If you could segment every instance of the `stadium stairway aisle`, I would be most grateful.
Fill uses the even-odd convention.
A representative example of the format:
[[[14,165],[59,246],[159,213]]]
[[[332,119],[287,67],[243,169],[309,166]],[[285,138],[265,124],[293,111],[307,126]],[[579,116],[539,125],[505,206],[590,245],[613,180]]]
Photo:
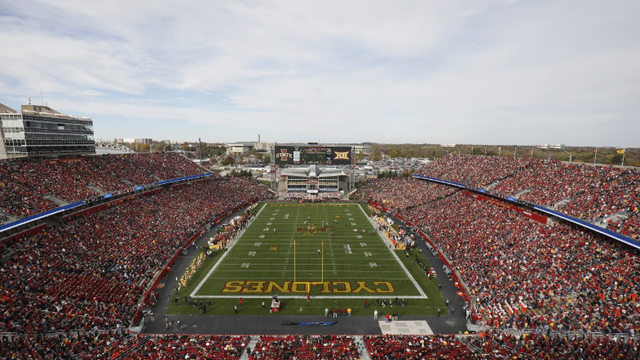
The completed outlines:
[[[143,333],[150,333],[161,334],[165,332],[164,327],[164,319],[175,320],[179,318],[177,315],[165,315],[170,300],[169,296],[173,294],[178,284],[177,278],[179,279],[185,271],[196,254],[197,250],[191,245],[187,250],[187,255],[180,255],[172,268],[172,273],[166,276],[164,280],[165,285],[159,292],[158,301],[152,311],[153,311],[156,322],[146,323]],[[193,242],[198,247],[202,247],[206,243],[207,239],[215,234],[218,228],[217,226],[213,226],[204,236]],[[180,294],[181,298],[187,294]],[[222,220],[226,221],[228,218]],[[235,214],[230,215],[234,216]]]
[[[371,360],[370,354],[369,353],[367,349],[362,336],[355,336],[354,338],[354,342],[356,343],[358,351],[360,355],[360,360]]]
[[[430,267],[436,269],[437,279],[438,283],[442,285],[441,291],[445,300],[449,298],[450,302],[448,309],[449,315],[441,316],[406,316],[399,319],[401,320],[426,320],[435,334],[453,334],[464,333],[467,329],[467,321],[464,316],[463,307],[465,303],[464,299],[457,295],[457,289],[453,281],[444,274],[442,261],[437,255],[433,255],[419,235],[415,233],[416,242],[416,248],[421,250]],[[394,216],[389,216],[394,220],[396,224],[403,224],[403,222]],[[453,307],[453,315],[450,314]],[[380,236],[384,235],[379,232]],[[408,232],[413,233],[413,231]]]
[[[250,339],[248,345],[246,346],[252,350],[250,351],[255,351],[255,347],[259,339],[259,336],[250,336]],[[239,360],[247,360],[249,359],[249,355],[247,351],[244,351],[242,355]]]

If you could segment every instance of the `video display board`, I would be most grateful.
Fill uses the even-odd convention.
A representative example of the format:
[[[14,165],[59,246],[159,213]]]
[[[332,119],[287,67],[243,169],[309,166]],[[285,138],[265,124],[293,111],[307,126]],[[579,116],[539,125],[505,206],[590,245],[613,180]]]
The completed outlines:
[[[294,151],[294,147],[292,146],[276,146],[275,149],[275,163],[278,164],[293,164],[294,162],[293,157]]]
[[[351,147],[330,147],[314,145],[308,146],[275,146],[275,160],[276,164],[283,165],[287,164],[292,165],[316,164],[335,165],[351,165]]]
[[[327,156],[330,160],[332,165],[350,165],[352,162],[351,156],[352,158],[351,147],[334,147],[332,148],[328,148]]]

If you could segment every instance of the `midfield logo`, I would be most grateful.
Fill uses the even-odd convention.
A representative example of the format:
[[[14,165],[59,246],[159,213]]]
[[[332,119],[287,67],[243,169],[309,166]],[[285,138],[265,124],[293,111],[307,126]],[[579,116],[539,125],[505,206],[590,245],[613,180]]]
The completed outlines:
[[[349,151],[344,151],[346,152],[334,152],[334,160],[350,160],[349,157]]]

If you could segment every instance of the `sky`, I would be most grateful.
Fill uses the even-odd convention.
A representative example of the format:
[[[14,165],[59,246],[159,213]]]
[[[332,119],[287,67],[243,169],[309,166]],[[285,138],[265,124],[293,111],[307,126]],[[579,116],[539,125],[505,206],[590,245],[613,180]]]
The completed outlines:
[[[140,137],[186,141],[228,142],[258,140],[275,142],[348,142],[535,145],[546,144],[640,147],[640,1],[566,1],[448,0],[394,1],[167,1],[5,0],[0,3],[0,102],[15,109],[31,100],[34,105],[43,102],[61,113],[94,117],[95,138]]]

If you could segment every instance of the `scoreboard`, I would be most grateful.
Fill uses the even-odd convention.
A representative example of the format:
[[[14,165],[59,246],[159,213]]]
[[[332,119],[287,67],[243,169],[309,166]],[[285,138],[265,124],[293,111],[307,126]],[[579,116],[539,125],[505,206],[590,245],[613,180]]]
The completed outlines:
[[[275,146],[275,163],[283,165],[288,164],[292,165],[307,164],[345,165],[350,165],[352,158],[351,147],[336,147],[312,145],[313,146]]]

